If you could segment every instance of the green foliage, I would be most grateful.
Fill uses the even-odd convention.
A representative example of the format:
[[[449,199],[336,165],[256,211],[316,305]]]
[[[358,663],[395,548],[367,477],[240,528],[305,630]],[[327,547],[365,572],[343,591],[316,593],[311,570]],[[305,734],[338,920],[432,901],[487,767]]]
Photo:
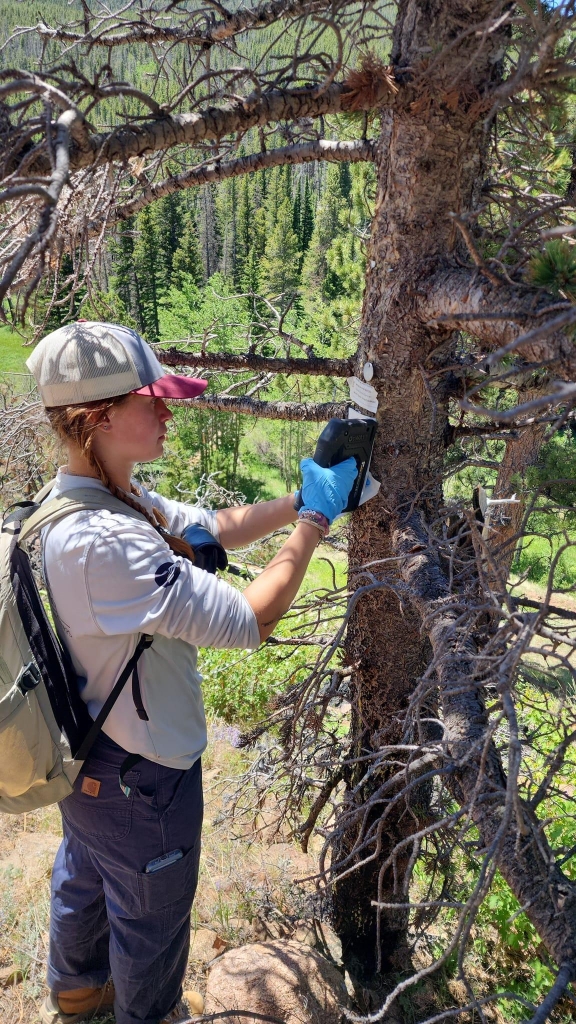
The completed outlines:
[[[275,224],[269,236],[261,266],[262,281],[265,291],[272,296],[283,294],[284,298],[282,305],[286,305],[298,283],[299,273],[300,255],[297,236],[293,228],[293,218],[290,200],[286,197],[278,206]]]
[[[570,299],[576,299],[576,249],[568,240],[560,239],[554,239],[546,244],[544,251],[531,258],[528,275],[532,283],[547,289],[552,292]]]
[[[347,206],[340,187],[340,171],[338,165],[329,165],[327,173],[326,187],[316,211],[314,227],[303,267],[303,282],[307,290],[314,295],[321,294],[328,299],[333,293],[332,283],[329,279],[329,270],[326,255],[330,246],[338,235],[341,222],[341,215],[345,214]]]
[[[514,486],[520,484],[533,509],[528,520],[526,532],[515,558],[513,568],[530,580],[545,585],[554,563],[554,586],[560,588],[570,588],[576,585],[576,550],[571,539],[576,528],[576,441],[570,428],[556,435],[542,447],[537,463],[526,471],[524,481],[514,481]]]
[[[196,223],[190,218],[177,242],[177,246],[174,251],[172,266],[172,273],[164,287],[169,289],[172,285],[177,289],[182,290],[187,282],[191,282],[194,286],[198,287],[203,283],[204,271]]]
[[[199,654],[199,668],[203,677],[203,693],[206,711],[230,723],[247,727],[265,718],[269,711],[270,700],[300,679],[317,657],[315,651],[305,648],[296,649],[263,643],[255,652],[202,649]],[[301,589],[302,593],[332,587],[333,578],[331,565],[320,556],[312,559]],[[284,618],[275,630],[275,638],[289,637],[302,629],[305,621],[301,617]],[[340,556],[331,556],[338,586],[345,581],[345,560]],[[271,556],[271,552],[265,551],[258,560],[265,563]],[[335,655],[334,664],[341,664],[339,656]]]
[[[25,348],[25,339],[15,332],[9,327],[0,326],[0,373],[26,373],[25,361],[28,357],[30,350]]]

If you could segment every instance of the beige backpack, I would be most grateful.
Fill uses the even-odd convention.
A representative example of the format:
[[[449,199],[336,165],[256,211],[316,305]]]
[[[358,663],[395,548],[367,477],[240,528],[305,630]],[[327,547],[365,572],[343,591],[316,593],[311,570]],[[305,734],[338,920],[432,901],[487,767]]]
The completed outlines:
[[[17,814],[59,801],[71,793],[73,783],[106,718],[127,681],[136,671],[137,662],[143,652],[152,642],[152,637],[142,634],[133,654],[125,666],[96,720],[91,719],[79,693],[77,677],[70,658],[51,625],[33,576],[26,543],[43,528],[74,512],[90,509],[105,509],[146,521],[146,517],[110,494],[95,488],[79,488],[43,503],[23,502],[11,507],[4,516],[0,530],[0,811]],[[51,483],[38,495],[40,499],[53,488]]]

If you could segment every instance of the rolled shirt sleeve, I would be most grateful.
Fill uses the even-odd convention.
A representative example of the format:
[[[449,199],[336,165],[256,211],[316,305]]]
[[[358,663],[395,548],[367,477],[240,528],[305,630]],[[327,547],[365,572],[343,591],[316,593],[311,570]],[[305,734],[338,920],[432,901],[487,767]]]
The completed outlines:
[[[143,490],[144,494],[152,504],[163,512],[167,519],[169,532],[180,537],[187,525],[198,524],[209,530],[215,538],[219,541],[219,532],[216,511],[188,505],[184,503],[164,497],[156,492]]]

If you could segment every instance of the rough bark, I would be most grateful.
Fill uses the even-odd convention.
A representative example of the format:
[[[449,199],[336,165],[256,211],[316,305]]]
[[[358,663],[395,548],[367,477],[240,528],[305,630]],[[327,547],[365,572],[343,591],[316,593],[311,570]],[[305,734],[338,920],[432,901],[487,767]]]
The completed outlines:
[[[576,323],[576,311],[571,303],[559,301],[541,289],[503,284],[496,285],[478,272],[472,277],[469,270],[456,269],[445,262],[444,266],[423,277],[413,298],[423,321],[437,331],[438,338],[455,327],[471,332],[488,352],[505,349],[527,362],[545,365],[567,380],[573,380],[576,375],[576,350],[573,339],[565,329]]]
[[[284,18],[290,19],[306,14],[313,14],[332,6],[331,0],[266,0],[252,9],[244,8],[232,13],[220,6],[219,11],[224,17],[203,29],[194,24],[177,26],[156,24],[142,17],[139,23],[126,26],[121,19],[115,24],[113,18],[103,16],[99,25],[83,33],[63,28],[53,28],[40,21],[35,29],[43,39],[69,43],[78,42],[91,46],[112,47],[129,44],[163,42],[173,43],[184,42],[207,49],[214,45],[230,39],[239,33],[251,29],[262,28]],[[340,0],[338,7],[345,6]]]
[[[216,411],[234,412],[263,418],[302,421],[326,421],[333,417],[342,417],[346,415],[347,405],[343,403],[306,403],[284,402],[268,402],[246,397],[235,398],[223,395],[204,395],[189,401],[195,406]]]
[[[451,49],[420,88],[419,99],[406,106],[399,97],[394,109],[385,110],[377,160],[378,192],[370,245],[358,373],[366,360],[372,361],[379,400],[379,429],[372,463],[375,476],[383,482],[380,495],[355,514],[351,525],[350,566],[393,555],[392,522],[416,507],[432,512],[441,499],[440,479],[447,424],[446,394],[428,385],[427,373],[454,358],[449,339],[438,355],[438,336],[416,310],[422,278],[441,262],[461,254],[461,241],[450,214],[475,208],[484,173],[487,140],[479,100],[498,80],[500,72],[497,53],[502,41],[497,31],[479,43],[472,33]],[[349,626],[347,658],[355,668],[352,682],[354,717],[352,730],[355,746],[367,749],[398,740],[401,716],[430,656],[429,641],[421,635],[416,609],[401,608],[395,595],[382,589],[359,603]],[[334,921],[343,942],[343,958],[354,980],[378,988],[376,914],[369,901],[400,902],[390,871],[378,891],[379,866],[398,842],[417,828],[414,816],[405,813],[405,804],[388,824],[381,857],[334,886]],[[428,60],[431,38],[437,48],[461,35],[463,24],[477,24],[492,11],[490,3],[400,0],[391,58],[398,78]],[[406,967],[405,911],[383,911],[380,939],[381,970]],[[335,859],[349,851],[359,835],[349,832],[340,840]],[[350,791],[358,780],[352,772],[347,780]]]

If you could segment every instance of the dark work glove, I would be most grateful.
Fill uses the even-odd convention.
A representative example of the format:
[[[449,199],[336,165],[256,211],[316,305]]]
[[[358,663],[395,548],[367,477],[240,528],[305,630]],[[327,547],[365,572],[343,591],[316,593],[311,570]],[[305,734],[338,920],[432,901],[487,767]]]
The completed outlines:
[[[182,537],[192,548],[194,553],[194,564],[199,568],[215,575],[217,569],[224,570],[228,565],[228,561],[226,551],[209,530],[198,524],[191,524],[183,530]]]

